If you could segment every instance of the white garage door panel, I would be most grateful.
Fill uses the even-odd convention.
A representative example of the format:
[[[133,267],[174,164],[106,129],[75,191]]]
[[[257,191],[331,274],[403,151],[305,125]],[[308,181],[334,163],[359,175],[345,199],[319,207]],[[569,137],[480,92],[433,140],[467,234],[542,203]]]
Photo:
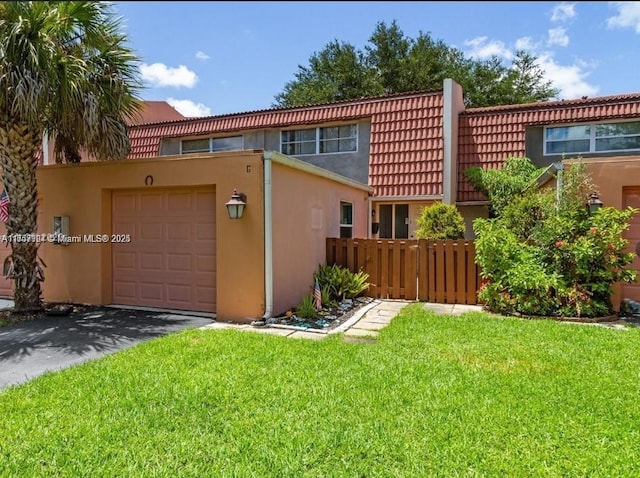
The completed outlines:
[[[113,268],[113,302],[125,305],[135,305],[215,312],[216,283],[215,236],[215,192],[213,188],[162,189],[113,192],[113,234],[131,234],[131,243],[116,243],[112,244]]]

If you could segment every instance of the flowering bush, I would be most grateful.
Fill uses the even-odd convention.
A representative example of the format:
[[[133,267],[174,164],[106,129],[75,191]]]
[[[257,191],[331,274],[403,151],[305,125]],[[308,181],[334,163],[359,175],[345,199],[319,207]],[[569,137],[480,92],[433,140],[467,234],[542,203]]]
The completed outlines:
[[[634,254],[623,252],[628,242],[622,236],[636,210],[631,208],[622,211],[609,207],[603,207],[591,216],[586,209],[587,191],[592,186],[582,164],[575,164],[565,172],[565,181],[560,192],[560,203],[551,200],[555,192],[527,191],[504,208],[502,216],[491,220],[477,219],[473,224],[477,236],[476,257],[484,281],[479,296],[491,311],[513,314],[589,317],[602,316],[612,313],[611,295],[613,283],[635,281],[635,270],[626,268],[632,262]]]

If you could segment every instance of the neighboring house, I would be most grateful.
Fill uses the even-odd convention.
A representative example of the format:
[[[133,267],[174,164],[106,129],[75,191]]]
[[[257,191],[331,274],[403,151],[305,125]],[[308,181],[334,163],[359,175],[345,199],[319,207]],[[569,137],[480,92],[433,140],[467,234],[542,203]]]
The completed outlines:
[[[185,119],[186,118],[168,103],[164,101],[143,101],[141,110],[132,118],[128,119],[131,125],[169,121]]]
[[[180,113],[168,103],[164,101],[142,101],[141,108],[134,116],[127,119],[127,123],[130,127],[134,125],[188,119]],[[39,159],[41,165],[55,164],[54,151],[54,141],[45,138],[42,145],[42,149],[39,153]],[[82,157],[82,161],[97,161],[85,151],[79,151]]]
[[[472,204],[485,198],[473,190],[461,173],[468,167],[477,165],[486,168],[499,168],[507,156],[526,156],[539,166],[547,166],[565,159],[582,157],[598,189],[599,196],[605,205],[621,209],[629,206],[640,208],[640,93],[630,94],[565,101],[559,101],[531,104],[468,109],[461,114],[459,119],[458,192],[458,204]],[[629,251],[640,254],[640,214],[636,214],[625,236],[630,242]],[[640,301],[640,284],[623,284],[620,291],[621,296]],[[640,259],[636,257],[633,267],[640,272]],[[617,305],[619,295],[612,302]]]

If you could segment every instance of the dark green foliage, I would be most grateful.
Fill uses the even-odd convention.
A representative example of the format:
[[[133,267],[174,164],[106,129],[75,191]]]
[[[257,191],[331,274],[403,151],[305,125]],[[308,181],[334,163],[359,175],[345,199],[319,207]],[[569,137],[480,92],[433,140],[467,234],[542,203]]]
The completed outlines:
[[[487,60],[478,60],[466,57],[461,50],[447,45],[441,40],[434,40],[429,33],[420,32],[416,38],[407,37],[394,20],[390,25],[380,21],[376,26],[363,52],[348,43],[337,40],[330,42],[321,50],[312,54],[307,66],[299,65],[294,80],[287,83],[282,92],[275,97],[276,106],[292,106],[377,95],[385,93],[397,93],[420,90],[441,89],[444,78],[453,78],[462,86],[465,104],[470,107],[526,103],[551,99],[559,93],[550,82],[544,80],[543,71],[536,64],[536,57],[523,51],[517,52],[511,65],[505,65],[497,56]]]
[[[416,237],[425,239],[436,240],[457,239],[464,238],[465,232],[465,224],[462,216],[455,205],[445,204],[441,202],[436,202],[430,206],[422,208],[420,216],[417,220],[417,229],[415,233]]]
[[[314,275],[314,280],[317,280],[322,290],[326,290],[332,301],[338,301],[346,299],[352,299],[358,296],[368,289],[369,283],[367,282],[369,275],[363,271],[353,273],[346,268],[335,264],[331,265],[321,265],[318,270]]]
[[[611,301],[612,285],[617,282],[630,282],[635,280],[635,271],[627,268],[635,255],[624,252],[628,241],[621,236],[636,210],[629,208],[623,211],[606,206],[590,216],[585,205],[593,185],[582,162],[566,165],[559,196],[560,202],[556,204],[554,191],[539,191],[531,189],[513,197],[511,203],[502,205],[499,218],[489,220],[479,219],[473,222],[476,235],[476,257],[484,281],[479,297],[491,311],[510,314],[589,317],[608,315],[614,312]]]
[[[505,207],[510,204],[513,199],[525,191],[539,175],[543,170],[536,167],[527,157],[510,157],[505,160],[502,169],[493,169],[487,170],[477,167],[472,167],[465,170],[464,175],[473,187],[487,196],[491,203],[491,207],[495,215],[501,215]]]
[[[300,318],[315,318],[319,315],[314,305],[314,297],[311,295],[305,295],[300,304],[296,308],[296,315]]]

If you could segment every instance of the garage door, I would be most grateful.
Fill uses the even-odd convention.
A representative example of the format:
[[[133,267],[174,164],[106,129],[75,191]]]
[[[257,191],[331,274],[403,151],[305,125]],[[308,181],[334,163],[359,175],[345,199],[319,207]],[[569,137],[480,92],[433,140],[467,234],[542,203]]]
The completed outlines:
[[[629,229],[624,233],[624,237],[629,241],[629,245],[627,251],[637,253],[633,263],[633,268],[638,271],[638,280],[640,280],[640,246],[640,212],[632,217]],[[623,208],[629,206],[640,209],[640,188],[623,188]],[[628,298],[640,302],[640,282],[628,284],[622,285],[622,298]]]
[[[216,286],[215,193],[213,188],[164,189],[115,191],[112,196],[112,226],[113,300],[114,304],[156,307],[211,312],[215,312]]]
[[[11,251],[10,245],[5,241],[0,241],[0,297],[13,297],[13,282],[6,279],[2,273],[3,269],[4,262],[6,257],[10,255]],[[0,222],[0,236],[6,236],[6,228],[4,224]]]

